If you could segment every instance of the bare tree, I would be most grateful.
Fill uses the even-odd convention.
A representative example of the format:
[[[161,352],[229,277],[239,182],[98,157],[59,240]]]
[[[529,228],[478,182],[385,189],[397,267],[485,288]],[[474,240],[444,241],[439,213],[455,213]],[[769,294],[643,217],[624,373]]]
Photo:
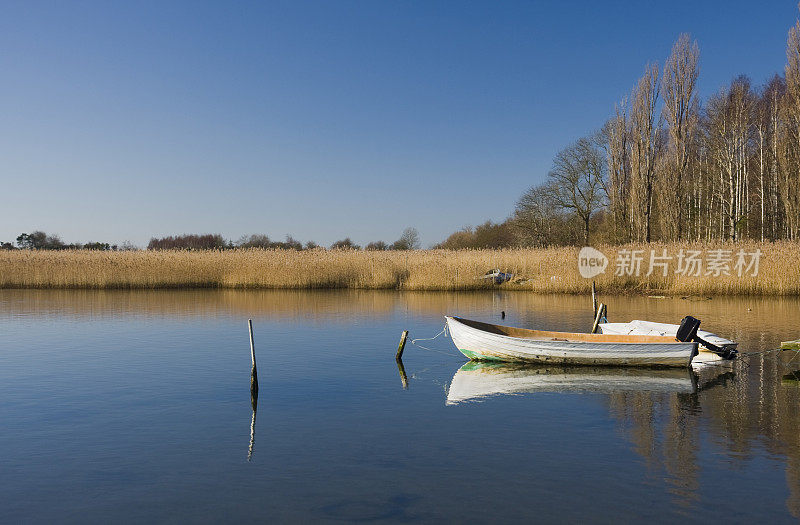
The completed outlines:
[[[795,26],[790,29],[787,41],[787,64],[785,68],[787,99],[787,110],[790,122],[788,132],[791,136],[788,146],[787,157],[793,169],[785,169],[781,195],[786,216],[786,233],[788,238],[796,238],[800,232],[800,197],[798,168],[800,164],[800,20],[797,20]]]
[[[736,241],[742,236],[750,209],[749,198],[750,175],[749,170],[752,146],[755,95],[752,90],[750,80],[744,76],[739,76],[731,83],[730,87],[711,97],[708,104],[706,122],[708,146],[713,169],[717,176],[716,193],[725,220],[719,226],[719,237]]]
[[[414,250],[420,248],[419,233],[415,228],[409,227],[404,230],[400,238],[392,244],[391,248],[395,250]]]
[[[612,226],[617,240],[630,241],[630,217],[628,204],[631,184],[630,177],[630,159],[628,149],[628,143],[630,136],[626,111],[627,100],[623,99],[620,103],[615,106],[615,116],[606,123],[601,132],[608,166],[608,178],[607,195],[613,223]]]
[[[659,71],[657,64],[649,64],[645,70],[645,74],[641,77],[633,91],[630,118],[630,132],[631,136],[629,144],[631,167],[631,214],[634,224],[634,232],[638,241],[650,242],[653,204],[653,189],[657,157],[661,148],[661,140],[659,132],[660,122],[656,124],[656,107],[660,92]]]
[[[780,102],[784,97],[786,83],[776,74],[763,88],[760,93],[756,105],[754,125],[756,136],[756,141],[758,172],[758,188],[757,193],[759,208],[759,234],[760,240],[775,239],[777,230],[776,223],[779,212],[777,198],[778,178],[777,174],[779,133],[781,127],[779,119]]]
[[[370,251],[384,251],[389,249],[389,245],[383,241],[373,241],[375,242],[370,242],[365,246],[365,250]]]
[[[590,224],[592,215],[605,205],[603,190],[606,168],[606,160],[593,141],[588,138],[581,138],[573,144],[560,151],[555,158],[553,168],[548,175],[550,182],[547,186],[550,194],[549,198],[558,206],[571,211],[581,220],[583,227],[584,244],[589,244]]]
[[[330,247],[330,249],[335,250],[359,250],[362,248],[357,244],[355,243],[348,237],[337,241],[333,243]]]
[[[242,248],[264,248],[262,249],[272,248],[274,244],[266,234],[253,234],[251,235],[244,235],[236,241],[235,246]]]
[[[569,245],[576,244],[582,237],[580,227],[555,201],[552,181],[530,187],[520,198],[516,205],[512,221],[519,243],[525,246],[533,246],[542,247],[558,245]]]
[[[665,177],[664,195],[668,197],[665,201],[667,205],[662,211],[662,216],[665,220],[662,232],[666,231],[672,239],[681,239],[683,234],[684,211],[688,195],[683,183],[687,180],[690,157],[689,149],[697,124],[698,105],[696,98],[696,84],[699,72],[699,49],[696,42],[690,42],[689,34],[681,34],[675,43],[665,64],[662,85],[664,96],[663,114],[669,130],[669,150],[671,161]]]

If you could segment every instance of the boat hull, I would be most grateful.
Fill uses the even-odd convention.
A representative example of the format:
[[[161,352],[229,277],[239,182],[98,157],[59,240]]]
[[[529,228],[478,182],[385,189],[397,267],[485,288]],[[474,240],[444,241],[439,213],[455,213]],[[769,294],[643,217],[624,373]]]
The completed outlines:
[[[681,343],[667,338],[635,336],[605,336],[597,334],[564,334],[564,338],[557,336],[545,339],[538,334],[560,334],[556,332],[540,332],[493,325],[447,316],[446,320],[451,337],[458,350],[471,360],[488,361],[523,362],[570,365],[603,366],[690,367],[693,356],[697,353],[697,343]],[[568,340],[568,335],[578,336],[585,340]]]

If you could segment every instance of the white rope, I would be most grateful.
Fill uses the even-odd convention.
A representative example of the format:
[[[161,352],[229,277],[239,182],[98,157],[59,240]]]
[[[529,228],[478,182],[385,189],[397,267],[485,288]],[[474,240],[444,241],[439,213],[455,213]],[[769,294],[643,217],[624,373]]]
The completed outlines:
[[[430,338],[418,338],[412,339],[411,343],[416,345],[416,341],[433,340],[437,339],[440,335],[444,334],[447,335],[447,324],[445,323],[442,330],[434,336]]]
[[[791,363],[799,356],[800,356],[800,351],[794,350],[795,354],[786,364],[785,362],[785,366],[787,366]]]
[[[782,352],[780,348],[776,349],[770,349],[758,351],[748,352],[739,352],[738,351],[737,356],[745,356],[760,355],[772,353],[777,353]]]
[[[434,336],[430,338],[418,338],[412,339],[411,343],[421,349],[442,354],[447,355],[451,357],[455,357],[459,358],[463,357],[462,355],[426,347],[421,345],[416,342],[419,341],[432,341],[436,339],[440,336],[444,334],[447,338],[448,335],[449,337],[448,330],[446,322],[442,330]]]
[[[767,356],[770,354],[780,355],[783,350],[779,348],[775,349],[771,349],[749,352],[739,352],[734,361],[736,361],[747,370],[754,364],[750,359],[759,356]],[[795,351],[795,356],[785,363],[778,363],[784,368],[788,368],[791,363],[800,355],[800,351]]]

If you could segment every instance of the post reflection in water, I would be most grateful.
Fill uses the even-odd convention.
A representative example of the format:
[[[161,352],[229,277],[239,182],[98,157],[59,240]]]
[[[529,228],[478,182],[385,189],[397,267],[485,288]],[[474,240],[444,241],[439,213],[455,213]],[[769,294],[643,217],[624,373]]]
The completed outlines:
[[[396,359],[396,361],[401,381],[402,387],[405,391],[409,388],[409,384],[405,369],[403,364],[402,359]]]
[[[255,437],[255,430],[257,409],[258,395],[258,391],[252,392],[251,390],[251,405],[252,413],[250,429],[250,438],[248,450],[247,461],[250,462],[254,451]]]

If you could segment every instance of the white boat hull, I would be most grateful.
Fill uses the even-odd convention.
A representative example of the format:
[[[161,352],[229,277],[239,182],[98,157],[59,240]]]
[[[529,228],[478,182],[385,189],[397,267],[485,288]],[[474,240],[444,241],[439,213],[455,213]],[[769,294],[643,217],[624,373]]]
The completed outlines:
[[[469,358],[475,360],[577,365],[614,366],[688,367],[697,351],[697,343],[678,342],[667,337],[631,336],[621,336],[597,334],[575,334],[529,330],[507,327],[447,316],[446,320],[451,337],[458,350]]]

